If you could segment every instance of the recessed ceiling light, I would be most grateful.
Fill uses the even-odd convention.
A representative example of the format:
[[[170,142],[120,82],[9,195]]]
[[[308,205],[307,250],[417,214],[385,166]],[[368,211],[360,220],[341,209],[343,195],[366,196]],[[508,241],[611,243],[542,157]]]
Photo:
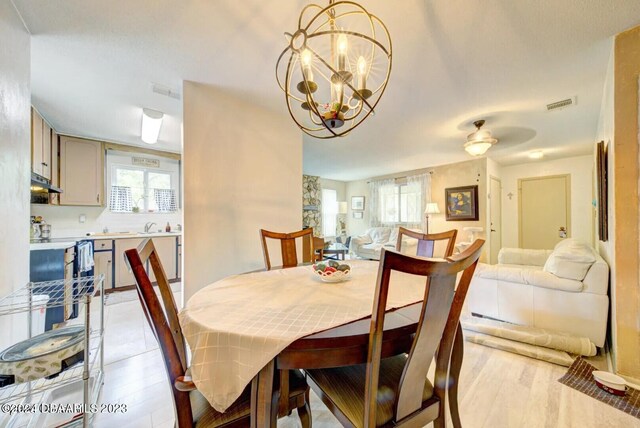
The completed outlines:
[[[143,108],[142,122],[141,133],[141,137],[142,141],[148,144],[153,144],[157,143],[162,122],[164,114],[161,112],[151,109]]]
[[[540,159],[544,157],[544,153],[540,150],[536,150],[538,151],[533,151],[528,154],[529,158],[534,159]]]

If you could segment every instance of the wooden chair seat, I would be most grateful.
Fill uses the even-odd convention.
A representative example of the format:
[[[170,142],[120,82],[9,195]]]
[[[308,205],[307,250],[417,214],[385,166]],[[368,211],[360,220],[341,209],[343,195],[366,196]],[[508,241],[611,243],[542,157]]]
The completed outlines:
[[[249,424],[251,397],[251,384],[243,392],[239,398],[223,414],[212,408],[208,402],[197,389],[189,393],[195,428],[209,428],[233,425],[248,426]],[[308,390],[308,386],[303,374],[297,370],[293,370],[289,372],[289,397],[290,401],[297,401],[304,400]],[[300,409],[298,414],[302,417]]]
[[[334,406],[334,415],[338,410],[342,415],[337,415],[339,420],[345,425],[350,425],[357,428],[363,428],[364,424],[366,364],[326,369],[307,370],[308,379],[313,385],[315,391],[321,390],[326,397],[322,397],[323,401],[330,400]],[[394,415],[394,407],[397,400],[396,393],[399,388],[400,381],[407,359],[405,354],[381,360],[380,375],[378,387],[376,421],[376,426],[381,427],[391,421]],[[433,396],[433,385],[427,380],[424,387],[422,398],[425,402]],[[349,424],[344,423],[343,419],[349,420]]]

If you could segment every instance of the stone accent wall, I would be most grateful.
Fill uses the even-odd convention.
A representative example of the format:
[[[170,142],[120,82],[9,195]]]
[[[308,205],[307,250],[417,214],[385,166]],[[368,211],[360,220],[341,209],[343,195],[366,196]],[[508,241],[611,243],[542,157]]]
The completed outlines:
[[[321,190],[320,177],[314,176],[303,175],[303,227],[312,227],[314,230],[314,236],[322,236],[322,231]]]

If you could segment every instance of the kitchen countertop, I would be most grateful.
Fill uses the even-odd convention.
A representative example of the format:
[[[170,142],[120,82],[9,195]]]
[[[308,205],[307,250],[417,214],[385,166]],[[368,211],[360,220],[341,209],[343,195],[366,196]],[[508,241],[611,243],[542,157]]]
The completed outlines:
[[[128,232],[124,233],[113,232],[115,233],[98,233],[85,236],[81,236],[61,238],[55,238],[44,241],[36,240],[30,240],[30,250],[66,249],[75,246],[76,242],[86,240],[102,240],[144,238],[167,237],[182,236],[182,231],[177,231],[175,232],[164,232],[142,233]]]
[[[30,246],[30,250],[54,250],[65,249],[70,248],[75,246],[77,240],[69,239],[52,239],[45,242],[39,242],[31,241]]]

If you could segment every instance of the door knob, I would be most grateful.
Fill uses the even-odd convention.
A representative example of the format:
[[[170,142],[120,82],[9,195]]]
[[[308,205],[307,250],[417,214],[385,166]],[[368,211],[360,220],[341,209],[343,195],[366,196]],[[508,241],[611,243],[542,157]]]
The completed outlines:
[[[490,229],[491,232],[496,232],[496,230],[494,229]]]

